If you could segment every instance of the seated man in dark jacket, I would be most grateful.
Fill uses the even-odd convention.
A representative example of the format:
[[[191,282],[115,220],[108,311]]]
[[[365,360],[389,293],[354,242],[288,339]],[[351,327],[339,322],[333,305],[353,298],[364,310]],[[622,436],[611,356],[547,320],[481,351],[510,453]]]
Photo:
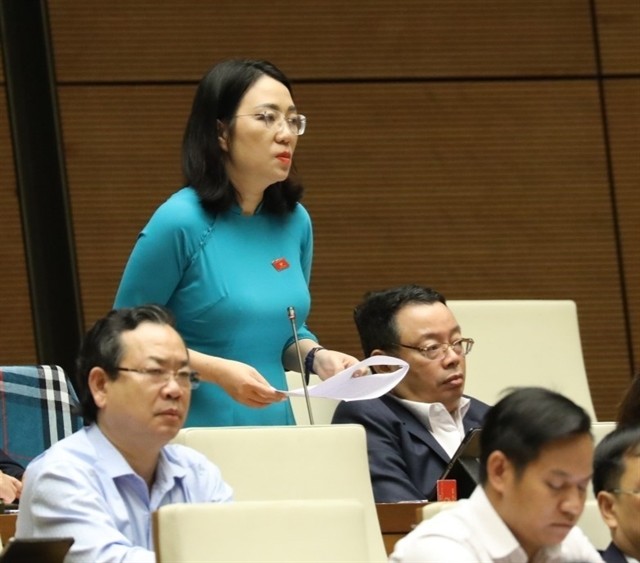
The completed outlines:
[[[0,448],[0,499],[5,503],[11,503],[20,496],[22,489],[22,479],[25,469],[11,458]]]
[[[621,427],[608,434],[596,447],[593,466],[593,487],[601,514],[611,533],[611,542],[607,549],[600,554],[607,563],[624,563],[631,561],[640,560],[640,423]]]
[[[444,297],[435,290],[415,285],[408,285],[368,294],[353,313],[365,356],[382,355],[396,356],[409,363],[409,371],[400,383],[388,394],[378,399],[340,403],[334,415],[333,422],[362,424],[366,428],[371,481],[376,502],[414,501],[434,498],[436,483],[467,432],[472,428],[481,427],[488,405],[463,395],[465,380],[465,356],[472,348],[473,340],[464,336]]]

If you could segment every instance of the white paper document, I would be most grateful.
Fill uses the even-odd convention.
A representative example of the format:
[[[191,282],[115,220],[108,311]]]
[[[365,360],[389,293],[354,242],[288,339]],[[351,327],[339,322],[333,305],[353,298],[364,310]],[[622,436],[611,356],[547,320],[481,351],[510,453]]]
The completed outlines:
[[[309,396],[334,399],[348,401],[378,398],[389,391],[398,384],[407,373],[409,366],[407,362],[394,357],[378,355],[366,359],[351,367],[344,370],[316,385],[307,386]],[[361,369],[364,370],[369,367],[378,365],[397,366],[399,368],[391,372],[380,374],[371,374],[353,377],[353,373]],[[305,396],[303,387],[289,391],[280,391],[290,396]]]

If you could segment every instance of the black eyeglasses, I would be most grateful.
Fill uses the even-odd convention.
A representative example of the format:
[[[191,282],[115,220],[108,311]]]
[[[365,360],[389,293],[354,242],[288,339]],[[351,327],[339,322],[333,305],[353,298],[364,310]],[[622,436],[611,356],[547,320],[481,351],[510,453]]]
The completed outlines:
[[[117,366],[116,370],[120,371],[136,373],[146,376],[154,385],[163,386],[167,384],[172,377],[176,380],[181,387],[186,388],[195,389],[199,386],[200,380],[198,372],[186,369],[181,369],[176,371],[163,368],[136,369]]]
[[[416,350],[417,351],[430,360],[438,360],[445,356],[449,349],[453,350],[458,355],[466,356],[472,349],[474,342],[473,338],[462,338],[450,343],[435,343],[424,347],[412,346],[399,343],[396,345],[404,348]]]

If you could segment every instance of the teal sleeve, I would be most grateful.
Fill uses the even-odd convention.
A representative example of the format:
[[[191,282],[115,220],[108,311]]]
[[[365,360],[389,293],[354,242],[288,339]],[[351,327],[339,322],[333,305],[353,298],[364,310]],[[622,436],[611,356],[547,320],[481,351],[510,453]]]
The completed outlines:
[[[166,305],[180,282],[185,271],[196,252],[200,241],[206,234],[208,226],[198,219],[193,203],[185,199],[179,192],[158,208],[140,234],[134,247],[124,270],[114,303],[114,308],[138,306],[147,303],[155,303]]]

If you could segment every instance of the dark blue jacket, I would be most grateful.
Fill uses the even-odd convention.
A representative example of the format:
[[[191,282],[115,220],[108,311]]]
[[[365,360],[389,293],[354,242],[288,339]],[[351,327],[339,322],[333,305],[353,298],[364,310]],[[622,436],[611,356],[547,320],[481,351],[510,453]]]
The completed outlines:
[[[611,542],[605,551],[599,551],[603,559],[606,563],[626,563],[627,561],[622,551],[612,542]]]
[[[9,457],[4,451],[0,449],[0,471],[6,474],[14,477],[18,479],[22,479],[23,474],[25,470],[22,466]]]
[[[417,501],[432,498],[438,480],[451,458],[423,424],[395,398],[386,395],[378,399],[346,402],[339,403],[333,418],[333,423],[353,423],[363,425],[366,431],[370,472],[375,502]],[[473,398],[463,421],[463,425],[466,433],[472,428],[481,427],[489,406]]]

